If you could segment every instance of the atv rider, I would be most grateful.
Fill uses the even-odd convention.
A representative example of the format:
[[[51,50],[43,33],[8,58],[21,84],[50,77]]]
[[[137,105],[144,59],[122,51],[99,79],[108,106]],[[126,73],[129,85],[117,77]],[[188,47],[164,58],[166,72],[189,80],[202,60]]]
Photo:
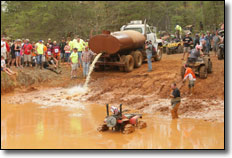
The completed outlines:
[[[202,51],[201,53],[202,47],[201,45],[196,45],[195,49],[190,50],[189,53],[190,54],[188,58],[188,61],[186,61],[191,63],[192,62],[196,62],[197,58],[201,56],[202,55],[203,55]]]

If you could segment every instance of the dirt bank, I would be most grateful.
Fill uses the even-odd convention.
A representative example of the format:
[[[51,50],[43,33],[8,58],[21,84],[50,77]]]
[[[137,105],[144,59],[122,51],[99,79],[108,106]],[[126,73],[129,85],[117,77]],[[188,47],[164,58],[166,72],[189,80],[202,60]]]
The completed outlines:
[[[169,109],[170,101],[169,95],[171,91],[170,86],[171,82],[175,82],[179,85],[181,81],[180,72],[180,68],[182,64],[181,54],[175,55],[164,55],[162,60],[159,62],[155,62],[152,64],[153,68],[153,72],[147,72],[147,64],[143,64],[141,68],[136,69],[130,73],[123,73],[113,69],[100,72],[94,72],[92,75],[89,87],[90,91],[82,97],[68,97],[67,100],[78,100],[86,102],[105,104],[107,103],[112,104],[123,104],[129,108],[141,112],[160,115],[163,117],[170,117]],[[224,60],[220,61],[212,55],[211,59],[213,63],[213,73],[208,75],[208,79],[201,79],[197,78],[195,91],[195,95],[191,96],[187,95],[188,88],[187,83],[181,89],[182,102],[179,111],[180,117],[199,118],[212,121],[224,121]],[[58,75],[47,70],[30,70],[26,72],[19,72],[19,73],[15,80],[6,80],[6,77],[1,77],[1,92],[16,90],[16,93],[23,92],[28,92],[32,90],[39,90],[52,87],[58,87],[65,88],[83,84],[85,80],[81,76],[81,71],[79,71],[79,78],[74,80],[70,80],[70,67],[63,65],[62,68],[62,75]],[[11,85],[9,89],[3,87],[9,83]]]

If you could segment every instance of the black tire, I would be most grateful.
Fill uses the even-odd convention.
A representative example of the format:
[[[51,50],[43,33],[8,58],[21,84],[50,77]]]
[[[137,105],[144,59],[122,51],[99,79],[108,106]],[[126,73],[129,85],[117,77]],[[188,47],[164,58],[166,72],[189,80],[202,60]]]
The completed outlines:
[[[208,73],[212,73],[212,63],[213,62],[209,61],[208,66]]]
[[[94,71],[97,72],[104,71],[104,65],[100,65],[96,67],[95,66]]]
[[[168,47],[166,50],[167,55],[170,55],[171,53],[171,51]]]
[[[224,50],[220,49],[219,48],[218,55],[218,60],[222,60],[223,58],[223,52],[222,51]]]
[[[137,68],[141,67],[143,61],[143,57],[141,52],[138,50],[131,53],[132,57],[133,55],[134,61],[134,67]]]
[[[207,71],[206,66],[201,66],[199,69],[199,74],[200,78],[205,79],[206,79],[208,74],[207,75]]]
[[[125,59],[125,71],[127,72],[131,72],[134,68],[134,59],[131,55],[127,55]]]
[[[157,53],[154,59],[156,61],[160,61],[162,59],[162,55],[163,51],[162,48],[158,47]]]
[[[185,70],[186,70],[184,66],[182,66],[181,69],[181,77],[184,78]]]
[[[126,57],[127,56],[123,55],[122,54],[120,62],[125,63],[126,59]],[[125,72],[125,67],[124,66],[120,66],[119,69],[121,72]]]

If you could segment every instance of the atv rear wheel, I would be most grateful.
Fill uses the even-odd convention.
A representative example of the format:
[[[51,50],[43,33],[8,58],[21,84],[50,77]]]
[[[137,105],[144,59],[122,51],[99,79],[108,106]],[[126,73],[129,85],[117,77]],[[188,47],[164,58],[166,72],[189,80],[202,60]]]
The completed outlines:
[[[219,48],[218,55],[218,60],[222,60],[223,58],[223,52],[222,51],[224,50],[220,49]]]
[[[134,59],[131,55],[127,55],[125,59],[125,71],[127,72],[131,72],[134,68]]]
[[[208,73],[212,73],[212,63],[213,62],[209,61],[208,66]]]
[[[167,55],[170,55],[171,53],[171,51],[168,47],[166,50]]]
[[[137,125],[139,129],[146,128],[147,126],[146,122],[142,121],[139,121]]]
[[[178,51],[177,49],[178,53],[183,53],[183,48],[180,44],[178,47]]]
[[[110,128],[108,128],[106,123],[104,123],[100,125],[97,129],[99,132],[106,131],[109,129]]]
[[[186,70],[184,66],[182,66],[181,69],[181,77],[184,78],[185,70]]]
[[[204,79],[207,78],[207,71],[206,66],[201,66],[199,69],[199,74],[200,78]]]
[[[130,124],[126,124],[124,127],[123,132],[123,134],[129,134],[134,132],[135,131],[135,127],[134,126]]]

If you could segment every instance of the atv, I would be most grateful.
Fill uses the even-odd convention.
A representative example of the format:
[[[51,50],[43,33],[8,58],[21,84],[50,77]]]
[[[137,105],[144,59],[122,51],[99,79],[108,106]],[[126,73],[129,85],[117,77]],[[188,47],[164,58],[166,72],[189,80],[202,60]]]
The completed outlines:
[[[193,60],[192,58],[188,58],[187,62],[183,62],[185,63],[183,65],[185,65],[191,68],[192,68],[192,69],[196,75],[197,75],[201,78],[203,79],[207,78],[208,74],[208,73],[212,73],[212,61],[211,61],[209,56],[205,56],[203,57],[198,57],[197,60]],[[181,68],[181,75],[183,79],[184,77],[185,71],[185,67],[183,66]]]
[[[180,41],[174,40],[174,41],[168,44],[167,44],[166,48],[166,52],[168,55],[173,54],[179,53],[183,53],[183,47]]]
[[[106,108],[107,115],[105,118],[104,122],[99,126],[97,130],[100,132],[107,131],[110,129],[114,131],[120,131],[124,134],[128,134],[133,132],[135,131],[135,127],[137,127],[140,129],[144,128],[147,126],[145,122],[140,120],[142,118],[142,114],[123,114],[128,110],[122,111],[122,104],[120,104],[120,110],[118,110],[118,108],[112,106],[111,109],[112,115],[109,115],[109,106],[107,103]]]
[[[220,44],[219,43],[218,56],[218,60],[220,60],[224,59],[224,43]]]

